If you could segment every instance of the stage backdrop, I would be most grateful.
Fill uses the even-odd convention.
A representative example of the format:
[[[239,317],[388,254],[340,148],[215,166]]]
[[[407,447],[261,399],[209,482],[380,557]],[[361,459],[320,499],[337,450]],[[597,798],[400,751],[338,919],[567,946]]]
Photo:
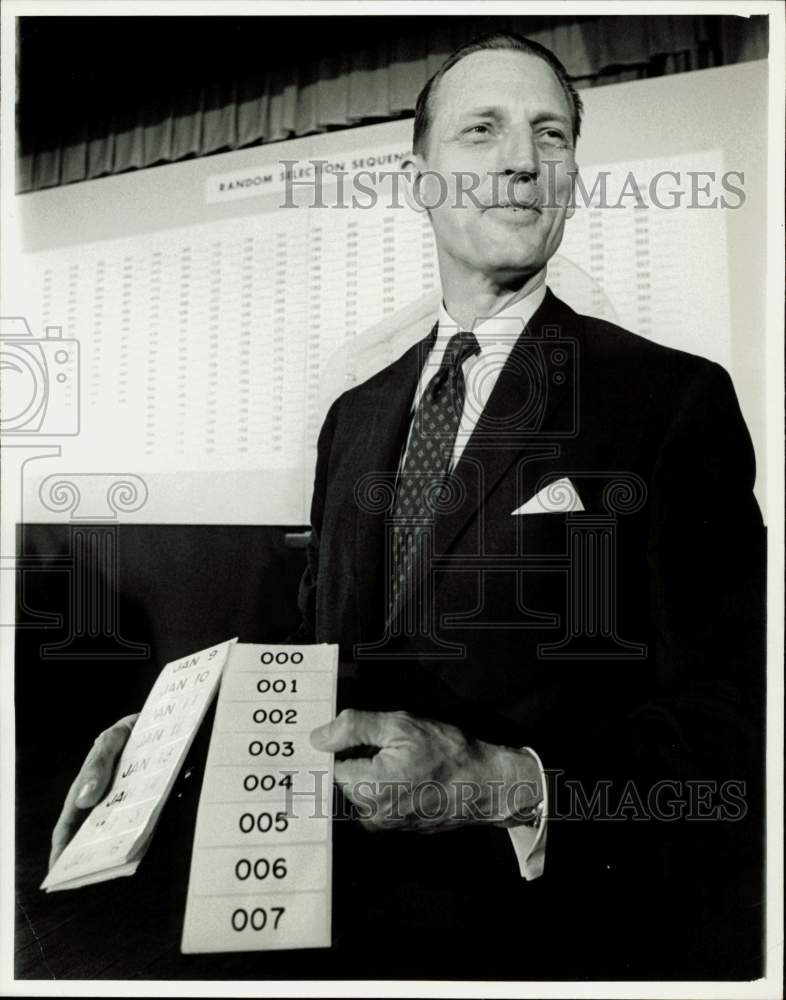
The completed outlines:
[[[425,316],[436,300],[438,277],[428,219],[396,204],[392,178],[384,179],[373,208],[364,170],[394,171],[410,144],[411,122],[399,121],[285,142],[18,196],[16,222],[23,251],[17,276],[4,298],[3,336],[3,352],[15,358],[14,395],[15,429],[6,439],[38,459],[24,466],[24,522],[96,518],[106,498],[88,496],[111,480],[131,484],[114,498],[126,521],[190,524],[307,524],[316,434],[329,400],[408,346],[388,338],[390,315],[407,308],[411,317]],[[587,120],[577,154],[588,193],[605,171],[606,199],[617,208],[578,205],[548,281],[575,309],[611,319],[643,336],[717,360],[731,371],[759,456],[763,455],[767,63],[756,62],[583,91]],[[346,171],[343,194],[359,205],[338,210],[336,177],[324,184],[324,206],[315,206],[310,160],[326,161],[328,173]],[[295,161],[294,206],[287,207],[282,161]],[[662,207],[654,203],[649,183],[662,171],[655,193]]]

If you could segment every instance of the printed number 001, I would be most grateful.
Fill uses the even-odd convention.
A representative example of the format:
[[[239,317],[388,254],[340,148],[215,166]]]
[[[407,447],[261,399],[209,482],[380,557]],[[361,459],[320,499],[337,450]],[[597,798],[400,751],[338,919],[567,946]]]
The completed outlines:
[[[273,679],[263,678],[257,682],[256,688],[259,693],[266,694],[272,691],[274,693],[283,693],[287,691],[287,684],[291,685],[288,690],[292,693],[297,693],[297,680],[293,678],[290,682],[283,678],[277,678]]]

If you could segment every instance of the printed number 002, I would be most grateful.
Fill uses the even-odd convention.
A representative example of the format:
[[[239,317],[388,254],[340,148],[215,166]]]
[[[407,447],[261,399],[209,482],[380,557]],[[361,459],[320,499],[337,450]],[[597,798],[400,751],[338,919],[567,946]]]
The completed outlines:
[[[263,908],[255,908],[249,912],[242,908],[238,908],[232,913],[231,920],[232,927],[236,931],[241,932],[249,926],[254,930],[259,931],[264,929],[268,921],[268,911]],[[277,929],[282,916],[285,911],[285,907],[271,907],[270,912],[273,917],[273,930]]]
[[[265,709],[260,708],[255,710],[253,714],[253,722],[260,724],[267,722],[274,726],[283,723],[289,725],[295,724],[297,719],[297,709],[279,709],[277,708]]]

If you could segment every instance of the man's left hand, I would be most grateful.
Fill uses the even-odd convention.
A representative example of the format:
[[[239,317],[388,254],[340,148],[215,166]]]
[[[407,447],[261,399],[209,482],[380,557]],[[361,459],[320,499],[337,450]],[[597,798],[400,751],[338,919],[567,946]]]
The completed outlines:
[[[434,832],[472,823],[488,823],[507,827],[525,822],[542,799],[540,771],[534,756],[524,750],[517,750],[468,739],[457,727],[436,721],[413,717],[405,712],[373,712],[345,709],[335,720],[311,732],[312,746],[323,751],[346,752],[359,747],[377,749],[373,756],[336,760],[335,779],[346,797],[354,804],[363,826],[373,830],[410,830]]]

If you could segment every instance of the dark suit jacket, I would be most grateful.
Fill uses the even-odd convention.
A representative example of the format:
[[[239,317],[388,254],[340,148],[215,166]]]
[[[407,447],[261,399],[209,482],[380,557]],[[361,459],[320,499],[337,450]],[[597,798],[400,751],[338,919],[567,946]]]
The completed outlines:
[[[754,454],[728,375],[714,363],[652,343],[605,322],[577,314],[549,292],[510,356],[455,473],[452,507],[434,515],[434,562],[422,585],[432,613],[430,626],[412,635],[385,634],[386,519],[419,371],[429,343],[418,344],[389,367],[339,398],[328,413],[319,441],[308,568],[301,585],[302,640],[340,644],[340,706],[403,710],[456,724],[472,737],[537,750],[549,774],[552,811],[544,876],[533,883],[521,880],[506,830],[480,826],[437,835],[368,834],[355,823],[336,821],[336,948],[350,948],[356,974],[499,978],[628,977],[745,977],[757,974],[761,931],[761,737],[763,725],[763,526],[754,496]],[[584,512],[511,515],[540,488],[568,476],[582,498]],[[390,950],[381,965],[377,946],[382,940]]]

